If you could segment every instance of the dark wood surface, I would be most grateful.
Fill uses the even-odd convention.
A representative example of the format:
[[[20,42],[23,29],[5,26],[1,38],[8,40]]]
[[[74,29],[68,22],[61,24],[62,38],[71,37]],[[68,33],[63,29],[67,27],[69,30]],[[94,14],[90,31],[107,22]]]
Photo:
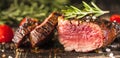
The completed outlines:
[[[107,47],[99,49],[100,50],[91,51],[93,52],[82,53],[78,53],[74,51],[68,52],[66,52],[62,49],[64,48],[60,48],[63,46],[59,46],[59,43],[57,42],[53,42],[57,45],[53,45],[55,46],[48,49],[38,48],[40,49],[36,48],[29,48],[27,47],[23,49],[24,48],[19,48],[19,49],[15,47],[14,43],[4,43],[0,44],[0,58],[11,58],[9,57],[16,58],[110,58],[110,56],[108,56],[112,53],[114,57],[119,58],[120,58],[120,44],[116,42]],[[106,48],[108,48],[112,51],[109,52],[106,52]]]
[[[7,58],[11,57],[16,58],[110,58],[109,54],[110,56],[110,53],[113,53],[114,55],[114,57],[119,58],[120,58],[120,51],[115,51],[100,53],[83,53],[69,52],[63,52],[55,53],[52,51],[44,52],[40,53],[28,52],[18,52],[20,53],[10,50],[5,50],[4,52],[0,52],[1,57],[0,58]]]

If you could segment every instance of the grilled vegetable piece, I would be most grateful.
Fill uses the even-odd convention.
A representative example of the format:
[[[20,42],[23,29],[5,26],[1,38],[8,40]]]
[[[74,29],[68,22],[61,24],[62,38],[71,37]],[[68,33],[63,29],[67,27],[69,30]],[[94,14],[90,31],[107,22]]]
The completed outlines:
[[[60,16],[58,19],[58,29],[59,39],[60,43],[64,46],[66,51],[70,51],[75,50],[77,52],[87,52],[92,51],[99,48],[104,47],[110,44],[120,32],[120,25],[114,22],[110,22],[105,20],[97,19],[92,19],[92,17],[90,17],[88,18],[87,16],[81,19],[77,19],[73,18],[74,19],[65,20],[63,16]]]
[[[45,41],[50,34],[55,28],[58,22],[57,18],[58,20],[58,16],[60,16],[60,14],[56,12],[52,12],[54,13],[50,14],[48,18],[47,18],[38,26],[32,31],[30,33],[30,41],[32,45],[32,47],[38,46],[39,45]]]
[[[11,40],[15,43],[16,47],[20,47],[20,45],[27,39],[25,37],[29,35],[32,30],[39,24],[38,21],[31,18],[26,18],[26,21],[21,25],[19,27],[16,31],[13,39]]]

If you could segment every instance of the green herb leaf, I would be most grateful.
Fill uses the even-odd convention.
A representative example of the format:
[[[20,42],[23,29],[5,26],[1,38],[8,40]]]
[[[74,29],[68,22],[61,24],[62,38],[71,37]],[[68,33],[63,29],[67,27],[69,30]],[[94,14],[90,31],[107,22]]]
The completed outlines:
[[[58,11],[65,6],[63,5],[65,4],[69,4],[70,3],[69,0],[60,0],[62,1],[56,0],[51,0],[53,1],[46,0],[48,1],[44,0],[9,0],[11,1],[7,0],[8,1],[4,0],[0,0],[0,23],[3,24],[4,23],[10,25],[14,27],[18,27],[18,26],[20,22],[24,17],[28,17],[35,18],[42,22],[50,13],[57,10]],[[15,25],[17,26],[14,26]]]
[[[73,6],[68,7],[66,10],[62,10],[62,14],[63,13],[65,17],[69,19],[70,18],[77,18],[78,19],[83,17],[89,14],[94,14],[92,15],[97,17],[106,13],[109,13],[109,11],[103,11],[98,7],[94,4],[96,3],[91,2],[91,5],[90,5],[83,1],[82,3],[83,3],[82,7],[83,5],[83,8],[79,9]]]

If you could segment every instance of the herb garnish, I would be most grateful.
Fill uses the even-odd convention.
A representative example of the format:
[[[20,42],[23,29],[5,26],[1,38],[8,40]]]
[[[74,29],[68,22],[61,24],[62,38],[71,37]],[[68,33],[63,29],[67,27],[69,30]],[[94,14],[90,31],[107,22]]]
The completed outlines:
[[[91,5],[89,5],[85,2],[83,1],[82,3],[84,4],[82,6],[84,7],[81,9],[79,9],[73,6],[68,7],[68,9],[64,10],[61,11],[63,12],[65,17],[68,18],[77,18],[78,19],[83,17],[89,14],[94,14],[92,15],[97,17],[106,13],[109,13],[109,11],[103,11],[99,8],[96,6],[94,2],[91,2]]]

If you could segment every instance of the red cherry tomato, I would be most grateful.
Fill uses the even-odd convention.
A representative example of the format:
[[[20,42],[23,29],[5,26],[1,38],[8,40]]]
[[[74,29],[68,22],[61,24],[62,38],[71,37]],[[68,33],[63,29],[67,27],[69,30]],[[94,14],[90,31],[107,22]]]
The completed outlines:
[[[14,35],[13,32],[12,28],[7,25],[3,24],[1,25],[0,26],[0,43],[5,42],[11,42]]]
[[[116,14],[115,14],[110,17],[110,21],[115,22],[116,22],[120,23],[120,15]]]

